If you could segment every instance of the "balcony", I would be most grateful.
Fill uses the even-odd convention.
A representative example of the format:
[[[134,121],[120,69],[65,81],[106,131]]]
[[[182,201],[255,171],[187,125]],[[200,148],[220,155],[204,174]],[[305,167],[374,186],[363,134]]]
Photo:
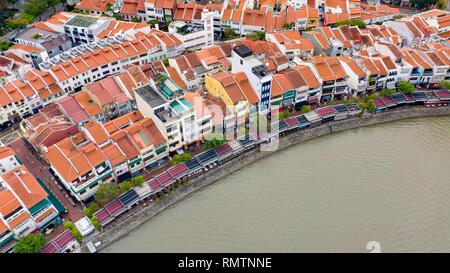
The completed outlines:
[[[333,86],[335,83],[335,81],[325,81],[327,82],[323,82],[323,83],[324,88],[326,86]]]
[[[366,90],[367,88],[367,84],[359,84],[357,87],[358,92],[362,92]]]
[[[421,74],[419,71],[415,70],[411,71],[410,77],[411,75],[411,77],[414,76],[420,76]]]
[[[433,74],[433,70],[431,69],[427,70],[429,69],[425,70],[423,73],[423,76],[432,76]]]

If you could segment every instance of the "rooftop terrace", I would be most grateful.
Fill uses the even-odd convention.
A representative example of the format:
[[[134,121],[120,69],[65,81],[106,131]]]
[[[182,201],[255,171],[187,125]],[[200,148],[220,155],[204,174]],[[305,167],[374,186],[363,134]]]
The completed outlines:
[[[76,26],[83,27],[88,27],[94,23],[99,19],[91,17],[77,15],[77,16],[74,17],[67,22],[66,25]]]
[[[145,85],[134,90],[140,97],[152,107],[157,107],[167,102],[150,84]]]

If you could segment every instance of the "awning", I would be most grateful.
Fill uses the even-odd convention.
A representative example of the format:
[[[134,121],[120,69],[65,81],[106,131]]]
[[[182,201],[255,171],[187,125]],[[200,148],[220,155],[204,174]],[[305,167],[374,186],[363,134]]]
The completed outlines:
[[[309,104],[318,103],[319,101],[319,97],[315,96],[317,97],[312,97],[308,98],[308,102]]]

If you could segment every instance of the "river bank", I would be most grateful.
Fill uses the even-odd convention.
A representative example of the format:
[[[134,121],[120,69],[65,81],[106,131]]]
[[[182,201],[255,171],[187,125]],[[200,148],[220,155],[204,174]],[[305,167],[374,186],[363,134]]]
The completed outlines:
[[[172,205],[188,196],[192,193],[250,164],[263,157],[273,154],[275,152],[260,152],[257,148],[239,157],[241,160],[232,160],[192,180],[191,184],[187,184],[180,189],[173,192],[163,199],[158,203],[153,203],[151,206],[134,210],[123,215],[105,228],[105,230],[91,239],[94,243],[100,240],[102,244],[98,249],[100,250],[127,234],[130,231],[136,228],[146,221],[157,215],[166,208]],[[368,115],[361,118],[355,118],[347,120],[330,122],[314,128],[300,130],[280,138],[279,143],[279,148],[277,151],[298,143],[317,137],[344,130],[408,118],[446,115],[450,115],[450,108],[434,108],[416,107],[412,108],[408,107],[403,109],[393,110],[372,115]],[[89,252],[84,245],[81,250],[83,252]]]

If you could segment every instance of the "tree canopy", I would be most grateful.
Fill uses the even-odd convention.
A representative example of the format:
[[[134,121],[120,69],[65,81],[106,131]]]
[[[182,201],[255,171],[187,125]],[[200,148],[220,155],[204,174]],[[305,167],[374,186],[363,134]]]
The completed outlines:
[[[94,199],[98,202],[107,202],[111,200],[117,195],[118,195],[120,191],[116,183],[112,182],[114,183],[104,183],[99,186],[96,193],[95,192]]]
[[[158,24],[158,20],[152,19],[154,20],[149,20],[147,23],[151,25],[153,27],[155,27],[156,24]]]
[[[214,148],[220,146],[224,144],[226,140],[225,135],[216,131],[212,131],[207,137],[206,136],[205,143],[208,148]]]
[[[380,95],[383,96],[389,96],[395,93],[395,90],[391,89],[383,88],[381,92],[380,90]]]
[[[100,207],[97,202],[91,202],[89,206],[90,207],[88,207],[84,209],[84,213],[90,218],[92,217],[93,213],[94,213],[101,208]]]
[[[449,81],[442,80],[438,82],[437,85],[438,86],[445,89],[450,89],[450,81]]]
[[[342,25],[357,26],[361,29],[365,29],[366,27],[366,23],[365,25],[364,21],[356,19],[350,19],[348,20],[340,21],[334,24],[334,28],[335,27]]]
[[[3,42],[0,42],[0,51],[5,51],[9,49],[13,44],[13,43],[5,41],[1,41]]]
[[[21,238],[16,244],[13,248],[14,252],[19,253],[36,253],[47,243],[47,239],[40,233],[35,233],[37,234],[29,234]]]
[[[301,111],[302,113],[306,113],[311,111],[310,107],[308,105],[304,105],[303,107],[302,105]]]
[[[38,16],[47,10],[49,6],[46,0],[28,0],[23,6],[24,12],[30,14],[34,16]]]
[[[414,92],[415,88],[414,85],[409,82],[405,81],[402,81],[397,84],[398,91],[404,93],[410,93]]]
[[[261,31],[257,32],[252,32],[247,34],[246,37],[247,38],[249,38],[255,41],[258,40],[265,41],[265,36],[266,32],[264,31]]]
[[[224,34],[225,40],[230,40],[234,39],[236,35],[235,31],[231,28],[225,28],[224,30]]]
[[[289,22],[291,23],[286,23],[282,25],[282,28],[285,29],[291,29],[295,26],[295,22]]]
[[[144,182],[144,180],[142,176],[135,176],[137,177],[133,177],[131,181],[134,187],[135,186],[142,186],[142,185]]]
[[[133,17],[131,20],[131,22],[135,22],[138,23],[142,22],[142,19],[141,19],[137,17]]]
[[[28,23],[29,22],[25,19],[12,19],[8,21],[6,27],[11,30],[19,28],[20,29],[25,28]]]
[[[123,16],[120,14],[114,14],[113,17],[117,20],[123,20]]]

